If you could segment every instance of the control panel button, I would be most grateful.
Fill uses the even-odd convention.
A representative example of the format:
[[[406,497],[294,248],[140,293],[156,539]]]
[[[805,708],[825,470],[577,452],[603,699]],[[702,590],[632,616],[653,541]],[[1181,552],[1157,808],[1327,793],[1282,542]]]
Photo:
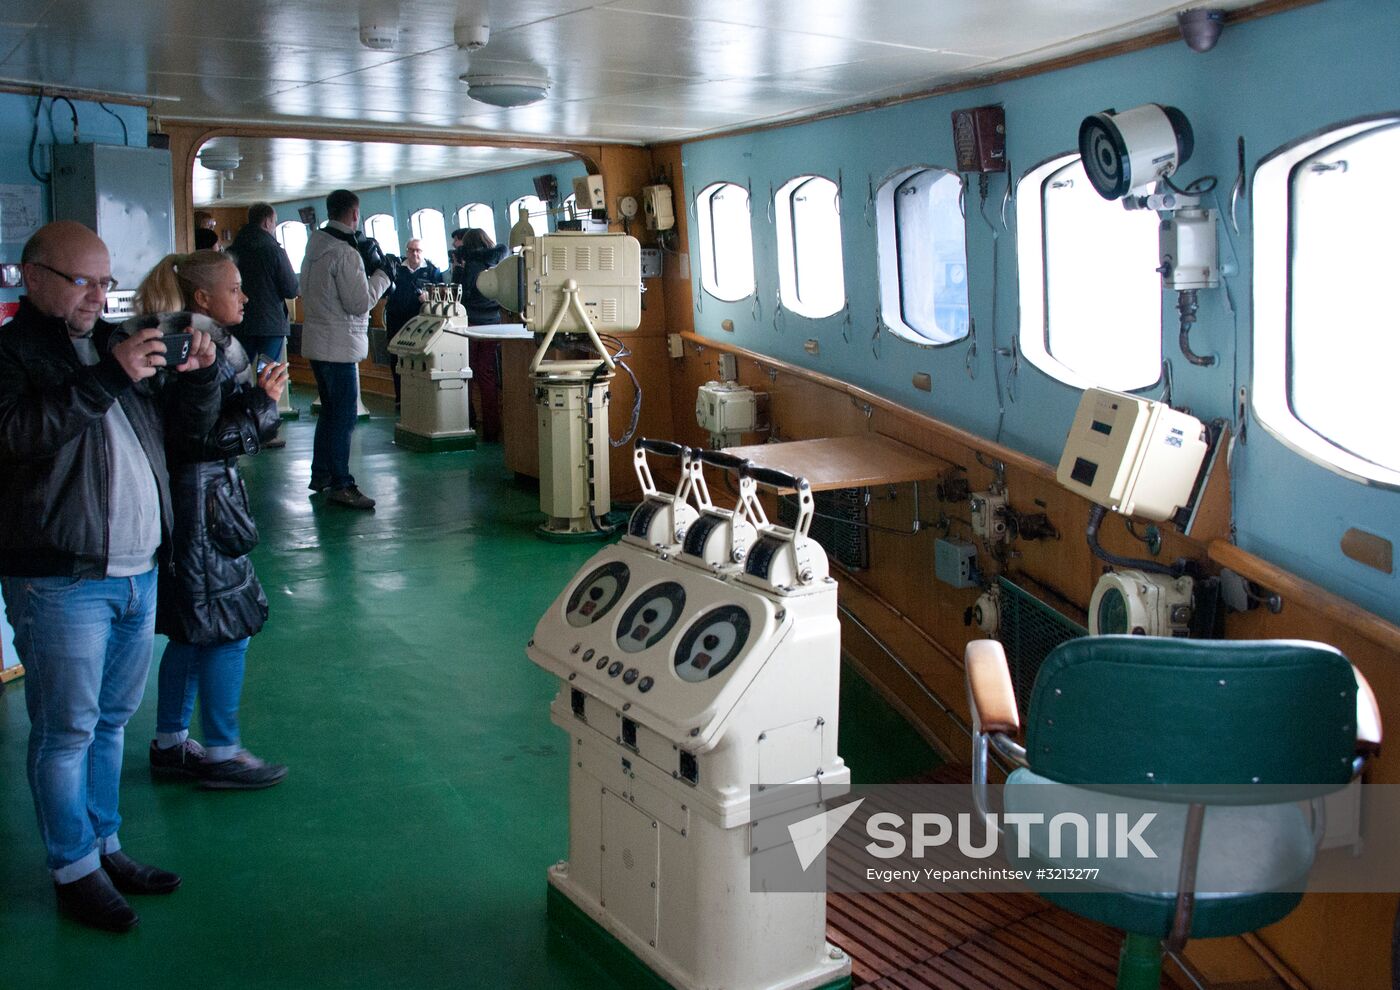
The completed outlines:
[[[610,661],[609,656],[603,654],[596,662],[596,669],[601,671],[607,667]]]
[[[582,662],[587,663],[591,661],[595,655],[595,651],[591,648],[584,651],[582,657]]]
[[[649,691],[654,684],[654,679],[650,676],[643,676],[637,684],[639,692],[645,693]]]
[[[636,668],[629,668],[623,675],[623,683],[630,685],[638,679],[640,671]]]
[[[608,667],[608,675],[611,677],[617,677],[623,670],[624,664],[620,661],[615,661]]]

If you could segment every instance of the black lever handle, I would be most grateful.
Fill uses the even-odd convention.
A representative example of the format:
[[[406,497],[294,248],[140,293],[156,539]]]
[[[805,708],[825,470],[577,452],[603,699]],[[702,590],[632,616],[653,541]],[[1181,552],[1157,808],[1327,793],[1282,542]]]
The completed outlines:
[[[757,465],[750,463],[748,467],[744,469],[744,475],[761,484],[776,488],[788,488],[800,491],[810,488],[806,479],[781,469]]]
[[[658,455],[679,458],[684,457],[687,448],[680,444],[670,441],[642,438],[636,441],[636,447]]]
[[[717,450],[707,449],[697,450],[697,456],[702,462],[738,473],[742,473],[751,464],[749,460]]]

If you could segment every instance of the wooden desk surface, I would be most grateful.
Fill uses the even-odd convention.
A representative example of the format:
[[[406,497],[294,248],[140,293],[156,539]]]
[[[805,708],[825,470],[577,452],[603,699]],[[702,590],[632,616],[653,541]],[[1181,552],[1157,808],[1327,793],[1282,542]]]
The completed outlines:
[[[813,491],[849,488],[927,480],[937,477],[943,462],[915,448],[880,434],[867,434],[726,448],[726,452],[750,460],[757,465],[780,469],[807,479]]]

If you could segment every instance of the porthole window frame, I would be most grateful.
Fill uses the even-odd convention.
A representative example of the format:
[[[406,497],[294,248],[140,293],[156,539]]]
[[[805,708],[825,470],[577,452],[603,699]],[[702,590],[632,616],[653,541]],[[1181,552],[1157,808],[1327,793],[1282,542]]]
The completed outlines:
[[[402,242],[397,229],[397,220],[392,214],[380,212],[369,216],[363,222],[366,236],[376,238],[385,254],[401,256]],[[387,220],[392,228],[393,241],[389,242],[375,230],[381,225],[375,222],[382,219]],[[389,250],[392,245],[393,250]]]
[[[424,245],[424,256],[440,269],[445,270],[449,267],[448,252],[450,247],[445,212],[433,206],[425,206],[413,211],[409,218],[410,238],[420,240]],[[430,251],[428,245],[431,238],[424,237],[420,217],[427,212],[432,212],[438,215],[442,223],[443,234],[442,243],[436,254]]]
[[[1332,147],[1372,131],[1400,123],[1400,109],[1343,120],[1313,131],[1276,148],[1258,161],[1250,184],[1253,227],[1253,343],[1249,393],[1252,416],[1270,435],[1295,453],[1336,474],[1362,484],[1390,490],[1400,490],[1400,471],[1368,460],[1338,445],[1297,417],[1292,410],[1289,375],[1291,271],[1293,256],[1293,174],[1299,165]]]
[[[843,232],[841,213],[842,188],[840,182],[818,173],[802,173],[792,177],[780,185],[773,195],[773,205],[779,287],[779,302],[786,311],[810,320],[823,320],[840,313],[847,308],[848,300],[845,283]],[[798,267],[800,256],[799,234],[792,215],[794,198],[804,186],[817,181],[824,182],[832,186],[836,215],[836,236],[834,245],[818,246],[820,250],[834,249],[838,258],[837,270],[840,276],[840,299],[836,306],[826,311],[807,305],[801,297]]]
[[[465,229],[480,225],[471,222],[470,213],[475,211],[479,208],[483,209],[490,215],[491,223],[490,228],[481,228],[491,235],[493,243],[497,241],[497,218],[492,204],[482,201],[466,202],[455,211],[456,228]],[[468,213],[465,217],[464,212]]]
[[[969,319],[967,332],[960,336],[947,339],[933,338],[904,322],[899,250],[894,201],[895,191],[905,182],[921,172],[932,170],[954,176],[960,183],[959,203],[966,203],[967,178],[954,169],[934,163],[916,163],[899,167],[886,174],[875,188],[875,203],[877,247],[877,286],[880,322],[882,327],[898,338],[922,348],[943,348],[969,343],[972,339],[971,301],[970,282],[967,276],[968,232],[965,206],[959,208],[963,239],[964,281],[968,298]]]
[[[718,179],[708,183],[696,192],[692,200],[696,223],[696,242],[699,259],[701,289],[704,294],[724,303],[736,303],[755,298],[757,291],[757,272],[753,257],[754,240],[753,235],[753,197],[749,184],[726,179]],[[712,223],[704,212],[715,193],[725,186],[732,186],[743,191],[748,198],[748,226],[750,253],[750,287],[743,294],[730,297],[719,294],[718,282],[714,275],[714,254],[713,247],[707,253],[705,244],[707,235],[713,243]]]
[[[284,229],[289,229],[293,226],[298,226],[302,228],[304,240],[302,246],[301,257],[291,264],[293,269],[299,271],[304,260],[305,252],[309,242],[311,231],[306,223],[299,221],[288,220],[279,223],[275,229],[275,237],[281,247],[288,255],[289,263],[291,260],[291,256],[286,247]]]
[[[1141,384],[1119,381],[1096,381],[1079,369],[1073,368],[1051,352],[1049,345],[1048,286],[1045,243],[1046,235],[1042,187],[1052,176],[1082,159],[1078,151],[1068,150],[1051,155],[1029,167],[1016,182],[1014,195],[1016,223],[1016,262],[1019,279],[1018,289],[1019,313],[1016,333],[1017,347],[1031,365],[1054,380],[1079,390],[1098,387],[1129,393],[1149,391],[1161,386],[1165,359],[1162,293],[1159,280],[1155,295],[1157,362],[1154,378]]]

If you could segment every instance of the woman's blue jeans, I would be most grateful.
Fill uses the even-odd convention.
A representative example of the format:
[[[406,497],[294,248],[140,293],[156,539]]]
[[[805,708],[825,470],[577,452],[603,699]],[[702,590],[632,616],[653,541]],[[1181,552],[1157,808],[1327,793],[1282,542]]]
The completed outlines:
[[[209,645],[191,645],[170,640],[162,656],[158,674],[157,733],[176,733],[188,730],[197,695],[206,748],[223,751],[212,753],[214,758],[230,758],[240,745],[238,714],[249,637],[229,642]]]
[[[121,822],[118,806],[125,725],[141,702],[152,653],[156,595],[156,570],[131,577],[84,579],[56,577],[0,577],[18,656],[25,667],[24,694],[31,725],[26,766],[48,862],[57,883],[69,883],[97,870],[100,855],[121,849],[116,835]]]

